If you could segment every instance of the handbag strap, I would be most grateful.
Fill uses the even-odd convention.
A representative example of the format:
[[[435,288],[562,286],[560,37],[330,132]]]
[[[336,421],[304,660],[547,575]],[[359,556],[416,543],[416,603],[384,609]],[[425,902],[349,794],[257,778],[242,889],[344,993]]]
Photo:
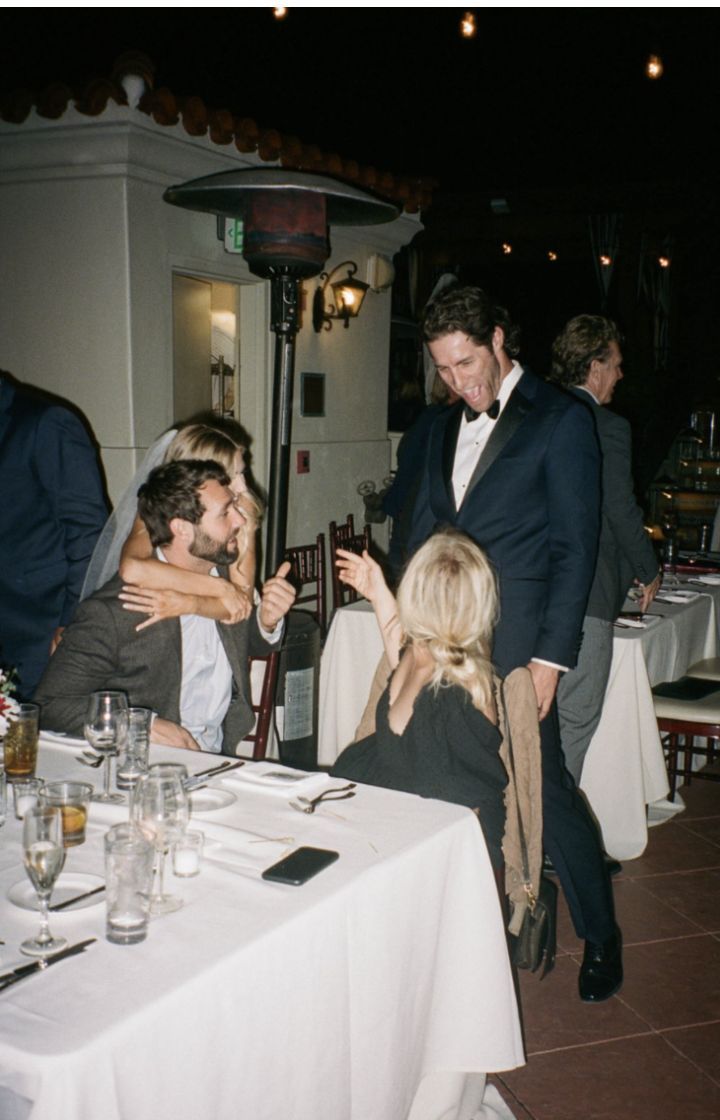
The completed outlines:
[[[529,866],[529,859],[525,832],[520,807],[520,801],[516,777],[516,773],[510,721],[505,695],[505,681],[500,681],[500,697],[503,711],[505,728],[505,736],[508,748],[508,752],[511,775],[515,789],[515,804],[517,817],[523,876],[524,880],[523,885],[528,897],[528,902],[531,912],[534,911],[537,899],[533,890]]]

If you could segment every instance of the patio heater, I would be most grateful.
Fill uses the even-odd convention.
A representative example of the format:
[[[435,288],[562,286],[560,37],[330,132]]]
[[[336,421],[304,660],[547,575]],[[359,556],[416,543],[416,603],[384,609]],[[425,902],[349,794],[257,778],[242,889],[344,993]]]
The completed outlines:
[[[298,322],[299,282],[320,273],[330,253],[329,225],[371,225],[393,220],[400,212],[394,204],[329,177],[275,167],[251,168],[222,172],[171,187],[163,194],[166,202],[188,209],[242,219],[244,227],[243,254],[252,273],[271,281],[271,328],[277,336],[275,342],[266,576],[274,574],[285,553],[295,344]]]

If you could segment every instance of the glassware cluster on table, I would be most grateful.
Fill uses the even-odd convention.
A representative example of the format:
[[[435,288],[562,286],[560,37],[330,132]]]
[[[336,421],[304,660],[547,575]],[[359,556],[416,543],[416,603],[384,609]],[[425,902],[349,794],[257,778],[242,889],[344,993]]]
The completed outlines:
[[[134,944],[146,938],[149,916],[172,913],[183,905],[182,899],[165,891],[166,855],[172,850],[174,872],[180,878],[198,874],[204,834],[188,829],[190,814],[187,768],[181,763],[147,764],[152,711],[129,707],[125,694],[116,690],[101,690],[89,698],[84,726],[85,738],[95,753],[102,757],[103,788],[96,792],[91,784],[74,780],[46,781],[35,778],[38,746],[38,706],[28,705],[30,719],[23,712],[21,736],[17,731],[5,753],[6,768],[0,759],[0,827],[5,821],[12,785],[15,816],[23,822],[22,845],[24,867],[36,894],[41,919],[38,934],[21,942],[22,953],[43,959],[65,948],[68,939],[52,935],[48,912],[53,889],[65,864],[67,850],[84,842],[90,801],[114,805],[129,801],[129,820],[110,827],[105,837],[105,896],[107,909],[106,936],[115,944]],[[111,792],[112,758],[117,758],[116,785],[129,793]],[[86,754],[84,761],[94,766]]]

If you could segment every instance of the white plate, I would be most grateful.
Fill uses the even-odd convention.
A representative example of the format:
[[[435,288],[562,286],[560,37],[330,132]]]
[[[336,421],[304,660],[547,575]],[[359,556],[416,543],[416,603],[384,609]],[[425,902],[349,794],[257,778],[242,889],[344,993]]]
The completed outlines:
[[[190,798],[191,809],[193,813],[203,813],[225,808],[237,801],[236,795],[227,790],[210,787],[191,793]]]
[[[50,901],[51,907],[85,892],[104,885],[104,880],[96,875],[80,873],[62,873],[55,884]],[[7,899],[16,906],[26,910],[38,911],[39,907],[36,892],[27,878],[14,884],[7,891]],[[105,901],[105,892],[101,892],[78,902],[74,905],[63,910],[50,914],[51,920],[85,909],[103,905]]]

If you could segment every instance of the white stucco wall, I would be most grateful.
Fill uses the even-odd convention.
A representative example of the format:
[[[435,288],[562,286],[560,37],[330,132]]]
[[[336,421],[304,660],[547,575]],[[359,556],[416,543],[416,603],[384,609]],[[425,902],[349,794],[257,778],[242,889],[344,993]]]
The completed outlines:
[[[187,134],[180,124],[164,128],[136,110],[110,105],[101,117],[87,118],[71,107],[57,122],[33,115],[20,127],[0,122],[0,365],[21,379],[69,398],[84,411],[99,441],[111,498],[119,496],[147,445],[172,422],[172,273],[176,271],[243,285],[240,320],[242,421],[253,436],[254,468],[260,483],[267,483],[274,337],[269,331],[269,285],[251,275],[242,257],[227,254],[216,236],[216,218],[171,207],[161,200],[167,185],[234,167],[259,164],[259,159]],[[391,294],[367,294],[360,319],[315,335],[311,322],[312,294],[318,281],[306,282],[306,308],[296,347],[296,382],[288,543],[303,542],[352,510],[361,521],[363,505],[354,488],[366,477],[379,483],[388,472],[391,454],[385,426]],[[351,256],[364,279],[367,256],[376,251],[390,257],[420,229],[418,218],[406,216],[384,226],[332,230],[328,268]],[[326,374],[326,418],[299,417],[299,375],[304,369]],[[296,449],[311,450],[310,474],[295,474]]]

